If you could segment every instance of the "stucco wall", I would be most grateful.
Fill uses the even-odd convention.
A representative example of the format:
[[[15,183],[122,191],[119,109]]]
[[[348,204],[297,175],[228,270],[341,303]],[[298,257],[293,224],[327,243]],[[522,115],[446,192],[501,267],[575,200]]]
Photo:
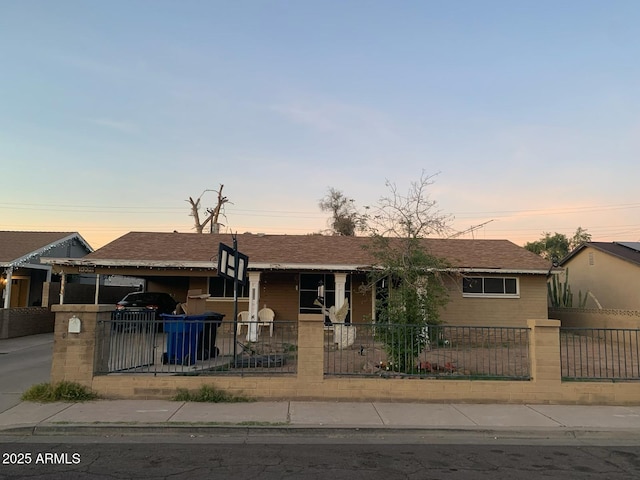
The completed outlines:
[[[586,246],[562,266],[569,269],[569,284],[574,295],[574,306],[576,306],[579,290],[584,294],[588,291],[594,294],[603,309],[640,310],[640,266],[631,263],[591,247]],[[585,306],[589,308],[597,308],[597,303],[590,297]],[[560,277],[563,282],[564,277]]]
[[[448,278],[447,285],[449,296],[449,302],[441,312],[441,320],[450,325],[491,326],[524,326],[529,318],[548,318],[546,279],[543,275],[524,275],[519,280],[520,298],[467,298],[462,295],[462,278]],[[294,273],[266,272],[261,275],[260,308],[266,306],[274,310],[277,319],[286,320],[298,320],[299,306],[298,275]],[[351,320],[355,323],[367,323],[371,321],[372,313],[371,291],[362,291],[360,287],[368,282],[365,274],[353,274],[351,278]],[[229,299],[209,299],[206,303],[206,309],[226,314],[225,320],[233,321],[233,300]],[[239,299],[239,311],[248,309],[248,299]]]
[[[547,295],[546,278],[542,275],[524,275],[519,278],[519,287],[520,293],[519,298],[471,298],[463,297],[462,290],[462,278],[449,278],[447,282],[450,300],[442,312],[441,320],[451,325],[488,326],[524,326],[529,318],[547,318]]]

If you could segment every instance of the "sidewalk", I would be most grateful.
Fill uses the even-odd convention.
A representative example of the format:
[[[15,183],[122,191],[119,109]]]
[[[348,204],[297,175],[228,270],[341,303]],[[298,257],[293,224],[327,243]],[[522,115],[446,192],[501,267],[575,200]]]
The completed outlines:
[[[312,402],[292,401],[237,403],[191,403],[157,400],[100,400],[75,404],[61,403],[43,404],[24,402],[0,414],[0,434],[32,435],[131,432],[150,434],[175,429],[249,429],[298,430],[313,429],[389,431],[394,430],[415,431],[419,430],[459,432],[498,432],[522,435],[578,435],[590,432],[640,436],[640,406],[519,405],[471,404],[434,404],[359,402]]]

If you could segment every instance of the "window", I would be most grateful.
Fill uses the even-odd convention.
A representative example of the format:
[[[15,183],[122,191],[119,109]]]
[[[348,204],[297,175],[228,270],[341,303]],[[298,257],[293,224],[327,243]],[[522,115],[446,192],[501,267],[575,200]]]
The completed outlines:
[[[469,297],[519,297],[517,278],[495,277],[465,277],[463,280],[463,296]]]
[[[322,311],[320,306],[313,304],[318,297],[318,285],[322,282],[324,293],[324,299],[325,305],[328,309],[335,304],[335,279],[334,274],[312,273],[300,273],[299,298],[300,304],[299,313],[307,313],[316,314]],[[345,286],[345,297],[351,303],[350,292],[351,277],[347,274]],[[349,323],[350,314],[344,322]]]
[[[225,298],[234,298],[234,281],[220,277],[209,277],[209,293],[212,297]],[[244,286],[238,283],[238,298],[249,298],[249,282]]]

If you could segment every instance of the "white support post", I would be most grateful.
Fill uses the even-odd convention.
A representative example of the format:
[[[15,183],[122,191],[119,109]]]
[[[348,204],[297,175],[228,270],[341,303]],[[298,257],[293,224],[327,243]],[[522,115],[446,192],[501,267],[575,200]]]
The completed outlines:
[[[258,321],[259,299],[260,295],[260,280],[261,272],[248,272],[249,284],[249,318],[251,323],[249,323],[247,334],[247,342],[253,342],[257,341],[258,337],[259,328],[257,323]]]
[[[346,281],[347,273],[334,273],[335,283],[335,309],[338,310],[344,305],[346,297]]]
[[[11,292],[12,278],[13,268],[11,267],[5,270],[6,276],[6,282],[4,292],[4,308],[10,308]]]

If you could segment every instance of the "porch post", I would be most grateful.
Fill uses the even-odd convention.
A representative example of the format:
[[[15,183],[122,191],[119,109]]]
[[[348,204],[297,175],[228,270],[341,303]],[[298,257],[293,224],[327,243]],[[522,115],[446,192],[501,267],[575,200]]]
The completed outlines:
[[[100,274],[96,274],[96,280],[95,291],[94,304],[96,304],[96,306],[99,302],[99,294],[100,278]]]
[[[12,277],[13,269],[14,268],[10,267],[5,270],[6,276],[6,282],[4,292],[4,308],[10,308],[11,293]]]
[[[258,337],[258,324],[257,326],[258,318],[259,303],[260,289],[260,278],[261,272],[248,272],[249,282],[249,313],[250,323],[248,327],[247,337],[247,341],[257,341]]]
[[[338,310],[344,305],[346,297],[346,281],[347,273],[334,273],[335,283],[335,309]]]
[[[64,305],[64,298],[66,282],[66,273],[62,272],[60,275],[61,279],[60,290],[59,298],[60,296],[60,305]]]

